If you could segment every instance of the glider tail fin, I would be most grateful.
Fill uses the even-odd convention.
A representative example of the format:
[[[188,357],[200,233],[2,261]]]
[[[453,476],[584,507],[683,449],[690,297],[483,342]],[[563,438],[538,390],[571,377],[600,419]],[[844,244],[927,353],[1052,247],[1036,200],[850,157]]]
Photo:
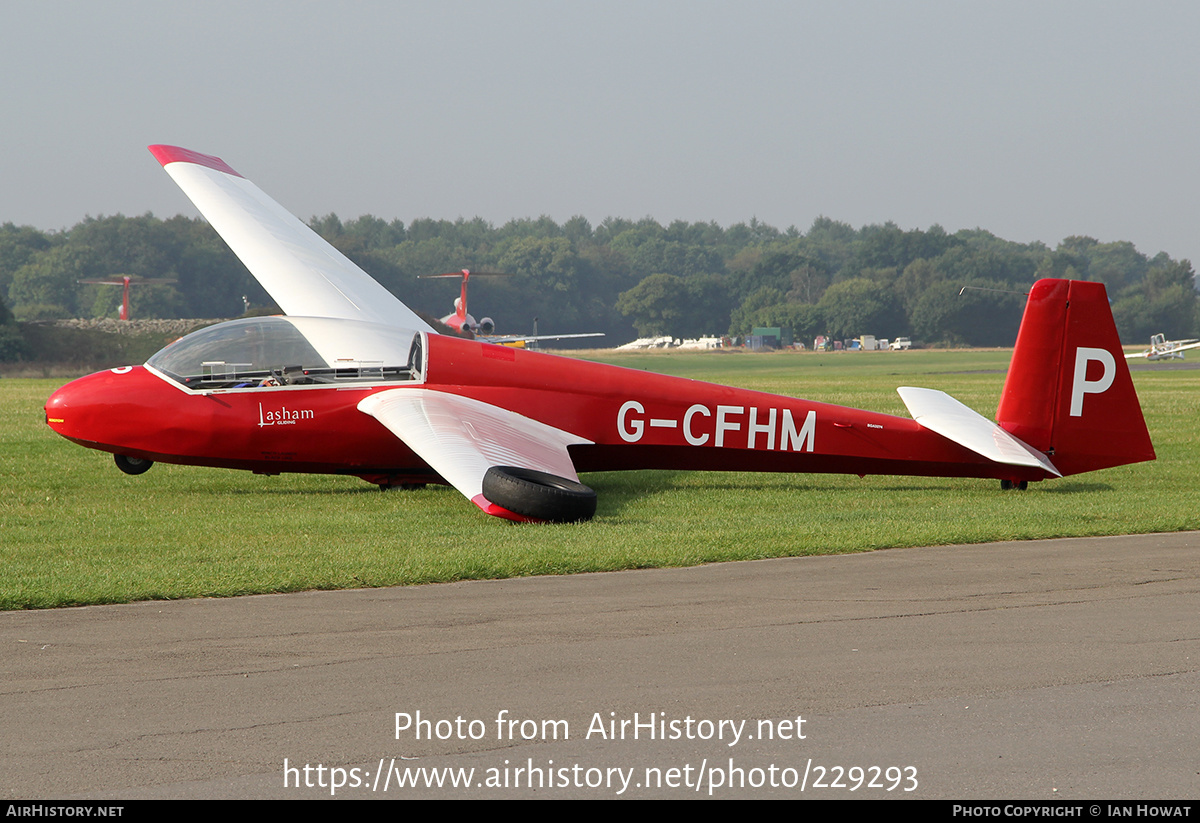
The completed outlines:
[[[1047,279],[1036,282],[1030,292],[997,414],[998,425],[1034,448],[1047,454],[1063,475],[1156,459],[1120,342],[1103,283]]]

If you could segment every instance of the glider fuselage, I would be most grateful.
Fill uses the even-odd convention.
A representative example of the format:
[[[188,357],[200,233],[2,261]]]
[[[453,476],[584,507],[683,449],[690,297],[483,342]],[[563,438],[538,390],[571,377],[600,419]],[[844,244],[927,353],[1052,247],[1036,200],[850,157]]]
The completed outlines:
[[[568,448],[578,471],[666,468],[1042,479],[1042,469],[998,465],[927,430],[911,419],[443,336],[424,335],[425,360],[414,379],[273,385],[253,377],[237,385],[187,384],[149,366],[125,367],[94,374],[68,384],[49,398],[46,419],[56,432],[84,446],[160,462],[244,469],[262,473],[301,472],[349,474],[387,483],[439,482],[439,476],[405,444],[357,406],[371,394],[395,389],[420,388],[475,399],[592,441]]]

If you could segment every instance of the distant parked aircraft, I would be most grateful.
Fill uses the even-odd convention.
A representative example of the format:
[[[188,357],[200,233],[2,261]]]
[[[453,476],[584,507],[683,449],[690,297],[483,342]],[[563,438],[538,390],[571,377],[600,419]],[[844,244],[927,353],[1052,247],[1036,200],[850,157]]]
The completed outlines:
[[[1152,335],[1150,348],[1140,353],[1126,354],[1126,359],[1131,359],[1144,357],[1150,361],[1169,359],[1184,359],[1184,351],[1195,348],[1200,347],[1200,341],[1194,340],[1179,340],[1169,341],[1165,340],[1165,334]]]
[[[473,272],[465,268],[458,272],[428,275],[418,275],[419,278],[461,278],[461,294],[454,302],[455,312],[442,318],[440,322],[456,331],[465,331],[493,343],[506,344],[521,344],[545,340],[557,340],[605,336],[603,333],[582,333],[551,335],[495,335],[495,321],[486,316],[477,322],[467,311],[468,289],[468,282],[471,276],[511,276],[506,273],[489,271]]]

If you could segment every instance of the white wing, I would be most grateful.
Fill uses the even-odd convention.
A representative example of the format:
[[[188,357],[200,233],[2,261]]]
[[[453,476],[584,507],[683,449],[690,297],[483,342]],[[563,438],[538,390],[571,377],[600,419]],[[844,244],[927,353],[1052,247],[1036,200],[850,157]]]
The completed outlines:
[[[462,494],[486,512],[488,505],[482,494],[483,477],[490,467],[499,465],[538,470],[576,481],[578,477],[566,446],[594,442],[476,399],[427,389],[397,388],[370,395],[357,405],[360,410],[376,418]]]
[[[1046,456],[943,392],[924,388],[902,387],[897,390],[913,418],[922,426],[992,461],[1009,465],[1040,467],[1055,476],[1062,476]]]
[[[1174,357],[1178,353],[1196,348],[1200,348],[1200,342],[1196,341],[1171,341],[1161,347],[1153,347],[1142,352],[1125,355],[1126,359],[1132,359],[1142,357],[1150,359],[1161,359]]]
[[[482,340],[495,344],[504,344],[516,342],[528,343],[541,341],[586,338],[603,337],[605,333],[575,333],[571,334],[526,336],[515,335],[509,336],[475,334],[475,339]]]
[[[428,325],[386,289],[254,185],[218,158],[173,146],[156,145],[148,147],[179,186],[287,315],[354,319],[418,330],[433,331]]]

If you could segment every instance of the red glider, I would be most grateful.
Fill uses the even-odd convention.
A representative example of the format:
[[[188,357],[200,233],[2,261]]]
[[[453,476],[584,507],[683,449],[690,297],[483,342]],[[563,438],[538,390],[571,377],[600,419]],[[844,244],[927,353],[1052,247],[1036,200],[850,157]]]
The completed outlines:
[[[1006,487],[1155,458],[1102,283],[1042,279],[1031,290],[995,424],[938,390],[899,388],[913,419],[654,374],[439,335],[400,301],[219,158],[169,146],[151,146],[151,151],[287,315],[233,320],[194,332],[155,354],[145,365],[112,369],[73,381],[50,396],[44,410],[53,430],[82,446],[111,452],[124,472],[141,473],[155,461],[251,470],[258,473],[307,472],[355,475],[384,487],[435,482],[451,484],[486,513],[513,520],[574,521],[591,518],[596,494],[578,481],[577,472],[658,468],[841,473],[994,478]]]

